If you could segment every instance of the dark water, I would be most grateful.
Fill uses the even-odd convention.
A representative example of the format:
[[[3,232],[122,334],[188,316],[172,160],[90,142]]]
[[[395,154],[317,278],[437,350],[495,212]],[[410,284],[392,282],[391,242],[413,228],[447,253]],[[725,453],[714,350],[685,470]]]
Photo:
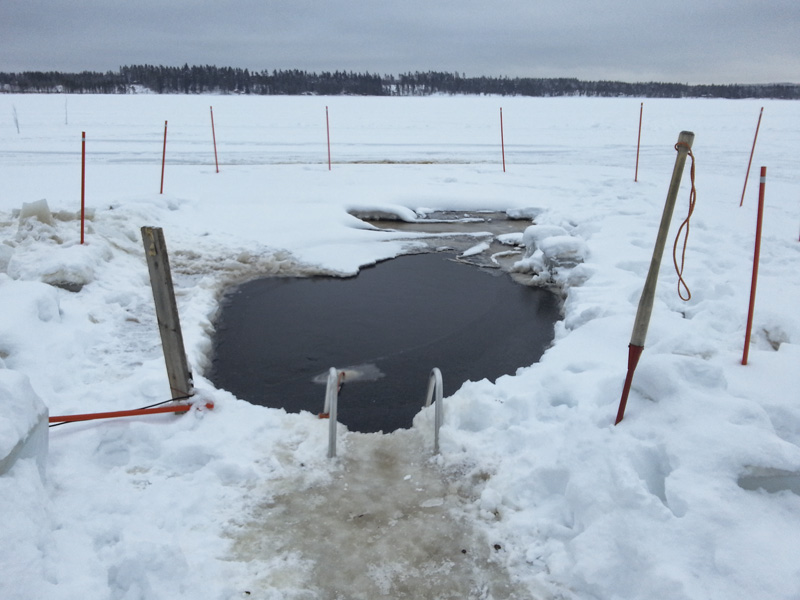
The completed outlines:
[[[513,283],[510,277],[451,261],[452,255],[424,254],[400,257],[363,270],[354,278],[268,278],[245,283],[224,299],[218,324],[210,379],[218,386],[251,403],[297,412],[304,410],[319,413],[323,408],[327,369],[355,367],[339,395],[339,421],[356,431],[370,432],[410,427],[413,417],[424,403],[430,369],[438,366],[443,374],[445,396],[453,394],[466,380],[494,379],[536,362],[552,339],[555,321],[559,318],[558,300],[550,292]]]

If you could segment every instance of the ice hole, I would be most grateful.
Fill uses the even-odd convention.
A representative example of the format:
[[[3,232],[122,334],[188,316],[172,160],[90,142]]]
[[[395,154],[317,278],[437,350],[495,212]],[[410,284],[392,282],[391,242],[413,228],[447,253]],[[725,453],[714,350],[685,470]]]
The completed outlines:
[[[354,278],[316,277],[305,278],[273,277],[252,281],[239,286],[224,297],[218,321],[209,378],[216,385],[251,403],[299,412],[321,413],[324,401],[324,375],[331,366],[348,371],[339,398],[339,420],[351,430],[363,432],[390,431],[409,427],[424,403],[430,369],[439,366],[444,376],[444,396],[452,395],[466,380],[492,380],[538,361],[554,336],[554,323],[559,317],[559,300],[551,291],[519,284],[499,270],[487,270],[455,261],[452,253],[429,253],[399,257],[363,270]]]

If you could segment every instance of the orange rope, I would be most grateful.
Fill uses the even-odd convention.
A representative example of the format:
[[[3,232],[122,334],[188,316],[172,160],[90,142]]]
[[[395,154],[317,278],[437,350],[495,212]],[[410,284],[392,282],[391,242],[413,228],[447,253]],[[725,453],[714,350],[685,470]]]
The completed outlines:
[[[680,146],[686,146],[688,150],[688,156],[692,159],[690,171],[691,185],[688,214],[680,226],[677,233],[673,247],[673,261],[678,277],[678,295],[684,301],[689,301],[691,298],[691,293],[683,277],[684,265],[690,227],[690,219],[694,211],[696,200],[695,173],[695,159],[690,147],[682,141],[675,145],[676,152]],[[681,255],[680,266],[678,265],[677,254],[677,250],[681,233],[685,229]]]

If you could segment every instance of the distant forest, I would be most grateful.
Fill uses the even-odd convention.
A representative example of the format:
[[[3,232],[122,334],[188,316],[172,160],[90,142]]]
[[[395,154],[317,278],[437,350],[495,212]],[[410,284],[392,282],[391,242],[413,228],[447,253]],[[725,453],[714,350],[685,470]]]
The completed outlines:
[[[118,71],[67,73],[53,71],[43,72],[0,73],[0,93],[76,93],[109,94],[151,93],[166,94],[201,94],[206,93],[276,95],[352,95],[375,96],[421,96],[437,94],[464,95],[633,97],[663,98],[704,97],[736,99],[751,98],[800,99],[800,84],[783,83],[775,84],[694,85],[662,82],[630,83],[615,81],[586,81],[570,78],[467,77],[456,73],[434,72],[419,72],[382,76],[374,74],[338,71],[317,73],[300,70],[280,70],[252,72],[247,69],[210,66],[186,66],[180,67],[144,65],[122,66]]]

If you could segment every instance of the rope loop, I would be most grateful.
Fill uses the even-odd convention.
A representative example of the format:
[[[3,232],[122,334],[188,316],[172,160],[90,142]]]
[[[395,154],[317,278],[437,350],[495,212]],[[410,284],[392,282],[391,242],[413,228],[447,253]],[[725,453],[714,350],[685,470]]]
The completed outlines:
[[[694,210],[696,201],[695,172],[695,158],[689,145],[683,142],[679,142],[674,146],[677,152],[681,146],[687,147],[687,153],[691,160],[690,174],[691,184],[688,213],[678,230],[673,247],[673,261],[678,277],[678,294],[682,301],[689,301],[691,298],[691,292],[683,277],[684,265],[690,227],[690,220]],[[677,256],[678,252],[678,246],[682,232],[684,233],[680,264],[678,264]]]

